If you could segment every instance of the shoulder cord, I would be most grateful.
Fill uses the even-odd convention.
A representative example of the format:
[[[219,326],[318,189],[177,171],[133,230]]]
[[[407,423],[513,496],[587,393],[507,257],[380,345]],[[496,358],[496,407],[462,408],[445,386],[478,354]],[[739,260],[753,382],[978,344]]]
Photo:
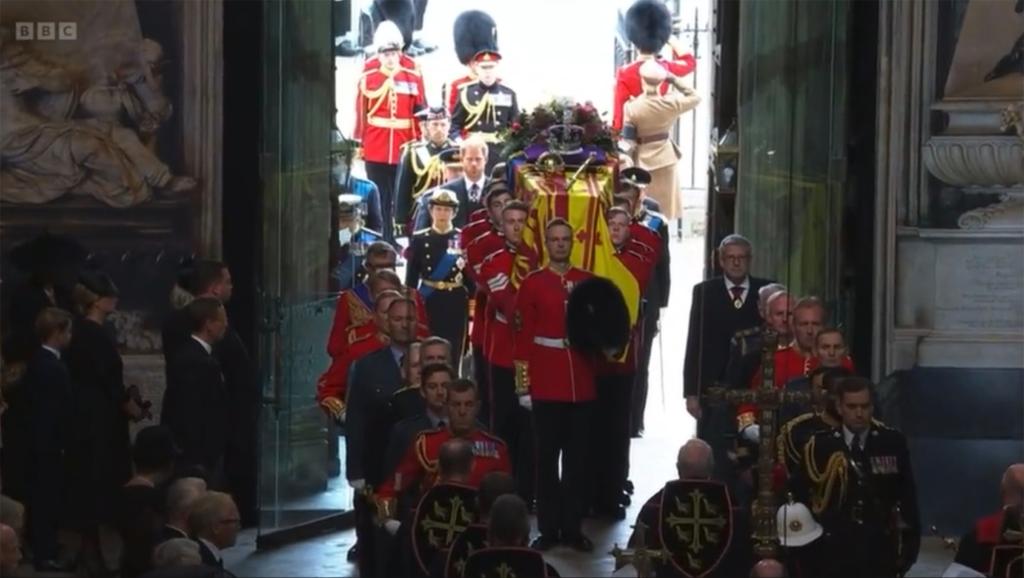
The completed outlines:
[[[842,452],[833,452],[829,457],[824,472],[819,471],[814,460],[815,438],[811,437],[804,449],[805,467],[809,478],[813,485],[811,492],[811,505],[813,513],[820,514],[830,505],[837,481],[839,485],[838,502],[842,503],[845,499],[847,479],[847,461]]]
[[[471,129],[477,125],[486,114],[486,120],[492,123],[496,123],[496,112],[494,108],[492,96],[490,92],[485,92],[478,103],[474,105],[468,101],[468,89],[462,89],[460,96],[461,103],[467,112],[467,119],[465,125],[466,130]]]

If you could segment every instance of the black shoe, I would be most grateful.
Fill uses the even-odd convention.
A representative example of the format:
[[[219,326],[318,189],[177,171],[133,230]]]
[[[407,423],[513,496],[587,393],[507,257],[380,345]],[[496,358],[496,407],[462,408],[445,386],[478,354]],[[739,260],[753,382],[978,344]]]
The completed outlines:
[[[593,551],[594,547],[593,543],[584,535],[581,533],[564,541],[565,543],[574,550],[581,552],[588,553]]]
[[[542,534],[532,542],[530,547],[535,550],[543,552],[547,551],[559,544],[559,542],[557,538]]]
[[[335,55],[339,57],[351,57],[358,56],[363,54],[363,49],[355,43],[348,39],[344,39],[340,44],[335,45],[334,50]]]
[[[348,550],[347,555],[347,562],[353,562],[357,561],[359,554],[358,550],[359,546],[358,541]]]
[[[422,39],[414,39],[411,45],[419,50],[425,54],[433,52],[437,49],[436,45],[427,44],[422,41]]]

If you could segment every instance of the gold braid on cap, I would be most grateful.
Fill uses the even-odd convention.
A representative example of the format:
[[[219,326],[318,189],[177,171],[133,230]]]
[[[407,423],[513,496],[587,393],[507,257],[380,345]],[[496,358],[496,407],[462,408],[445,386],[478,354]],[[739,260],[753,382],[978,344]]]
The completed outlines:
[[[842,452],[838,451],[832,453],[829,457],[824,472],[819,471],[814,460],[815,439],[813,436],[804,447],[804,466],[813,486],[811,493],[811,506],[813,514],[820,514],[829,506],[838,483],[838,503],[842,503],[845,499],[847,480],[847,461]]]

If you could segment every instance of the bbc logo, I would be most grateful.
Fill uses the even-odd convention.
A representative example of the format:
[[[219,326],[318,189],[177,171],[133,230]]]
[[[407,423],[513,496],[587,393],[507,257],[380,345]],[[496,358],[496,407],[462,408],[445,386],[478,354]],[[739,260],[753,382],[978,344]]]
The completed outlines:
[[[77,22],[17,22],[15,25],[15,40],[77,40]]]

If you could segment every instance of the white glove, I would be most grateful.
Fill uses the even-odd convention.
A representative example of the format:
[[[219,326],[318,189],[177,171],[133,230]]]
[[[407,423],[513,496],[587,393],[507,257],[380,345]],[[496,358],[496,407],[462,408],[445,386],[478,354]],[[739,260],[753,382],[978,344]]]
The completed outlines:
[[[759,443],[760,439],[760,429],[758,424],[753,424],[748,426],[741,432],[744,438],[751,442],[755,443]]]
[[[532,410],[532,397],[528,394],[520,395],[518,399],[520,406],[528,410]]]
[[[349,480],[349,484],[354,490],[359,491],[363,490],[366,486],[365,479],[358,479],[354,480]]]
[[[389,519],[384,522],[384,527],[387,532],[392,536],[396,535],[401,526],[401,522],[393,519]]]

